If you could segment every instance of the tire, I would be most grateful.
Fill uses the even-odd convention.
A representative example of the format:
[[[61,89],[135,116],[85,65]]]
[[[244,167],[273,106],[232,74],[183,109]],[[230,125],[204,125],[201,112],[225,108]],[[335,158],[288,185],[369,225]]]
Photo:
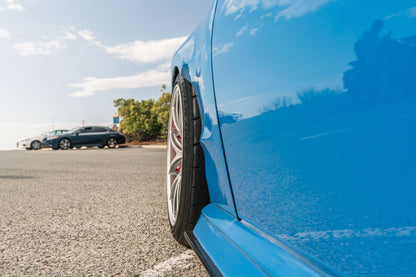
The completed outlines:
[[[30,148],[31,149],[35,150],[39,150],[41,147],[41,142],[36,140],[32,142]]]
[[[108,147],[109,148],[116,148],[117,144],[117,142],[116,138],[112,137],[111,137],[107,140],[106,144]]]
[[[72,146],[72,144],[70,140],[65,138],[63,139],[59,142],[59,145],[60,149],[65,150],[67,150],[71,148]]]
[[[209,202],[209,197],[205,174],[204,154],[199,141],[201,133],[202,126],[198,101],[195,93],[190,83],[182,77],[178,76],[173,87],[169,119],[168,134],[167,159],[167,189],[168,217],[173,237],[180,243],[189,247],[183,233],[192,231],[201,213],[202,208],[206,206]]]

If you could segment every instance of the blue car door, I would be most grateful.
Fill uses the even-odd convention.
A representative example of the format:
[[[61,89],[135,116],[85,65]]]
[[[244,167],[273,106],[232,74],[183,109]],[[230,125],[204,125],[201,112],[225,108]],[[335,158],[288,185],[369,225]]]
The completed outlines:
[[[299,1],[241,1],[219,0],[214,22],[212,47],[213,75],[219,120],[230,181],[239,218],[311,256],[324,262],[341,273],[359,275],[398,275],[408,276],[416,274],[416,244],[408,242],[416,240],[416,185],[416,108],[416,5],[414,1],[403,0]]]

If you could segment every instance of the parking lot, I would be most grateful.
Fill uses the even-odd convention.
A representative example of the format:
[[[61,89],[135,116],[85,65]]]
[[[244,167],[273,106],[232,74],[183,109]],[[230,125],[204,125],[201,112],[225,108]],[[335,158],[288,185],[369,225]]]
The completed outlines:
[[[170,234],[166,213],[165,166],[165,149],[121,148],[119,149],[86,149],[62,151],[0,151],[0,276],[64,276],[206,276],[207,274],[202,264],[192,251],[176,243]]]

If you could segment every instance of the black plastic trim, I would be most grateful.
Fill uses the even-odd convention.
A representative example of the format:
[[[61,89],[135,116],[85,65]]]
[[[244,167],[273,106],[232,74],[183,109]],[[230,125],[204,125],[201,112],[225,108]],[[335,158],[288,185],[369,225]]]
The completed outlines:
[[[211,276],[216,277],[221,277],[223,276],[214,263],[202,247],[201,245],[195,236],[193,232],[185,232],[184,235],[185,238],[191,247],[195,252]]]

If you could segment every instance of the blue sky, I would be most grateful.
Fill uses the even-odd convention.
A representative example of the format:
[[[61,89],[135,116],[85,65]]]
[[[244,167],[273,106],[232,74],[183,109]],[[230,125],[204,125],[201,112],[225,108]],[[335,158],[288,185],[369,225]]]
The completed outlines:
[[[207,13],[213,0],[151,0],[0,0],[0,149],[9,149],[14,147],[17,140],[21,138],[34,135],[51,129],[53,119],[57,128],[70,128],[81,124],[83,118],[86,124],[110,124],[114,113],[113,100],[119,98],[131,98],[142,99],[157,98],[160,94],[160,86],[170,80],[169,69],[171,56]]]

